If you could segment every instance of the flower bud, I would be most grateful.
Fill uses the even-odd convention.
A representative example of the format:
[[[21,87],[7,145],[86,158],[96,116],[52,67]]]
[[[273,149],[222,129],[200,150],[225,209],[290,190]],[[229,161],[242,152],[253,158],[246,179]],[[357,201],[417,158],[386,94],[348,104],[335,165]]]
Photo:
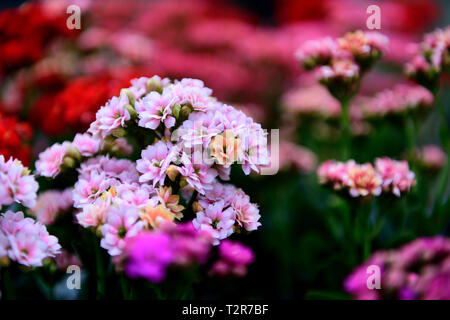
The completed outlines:
[[[162,91],[162,85],[160,81],[153,77],[154,78],[149,79],[147,83],[147,92],[156,91],[161,93]]]
[[[79,151],[76,147],[72,145],[67,148],[66,151],[65,155],[68,157],[72,158],[77,161],[81,161],[82,157],[80,152]]]
[[[117,128],[112,131],[112,135],[117,138],[120,138],[125,136],[126,135],[126,131],[125,129],[120,127],[121,128]]]
[[[131,90],[125,88],[123,89],[122,89],[120,93],[121,95],[124,94],[128,97],[129,102],[133,107],[135,103],[135,97],[133,93],[132,94]]]
[[[174,165],[170,165],[167,170],[166,173],[169,178],[171,181],[175,181],[176,179],[179,174],[178,167]]]
[[[68,168],[74,168],[76,164],[75,160],[72,158],[68,156],[65,156],[63,159],[63,165]]]
[[[183,176],[180,180],[179,186],[181,187],[179,188],[182,188],[186,186],[188,184],[186,178],[184,177]]]
[[[189,115],[192,111],[192,108],[190,106],[186,106],[186,105],[182,107],[181,106],[180,117],[182,119],[187,119]]]
[[[172,109],[172,113],[176,119],[178,119],[180,114],[181,106],[179,103],[175,103]]]
[[[129,104],[128,103],[125,107],[125,109],[129,112],[131,119],[133,119],[137,118],[137,113],[133,106]]]
[[[204,210],[204,208],[200,205],[198,201],[195,201],[193,204],[192,208],[193,208],[194,213],[201,212],[205,211]]]

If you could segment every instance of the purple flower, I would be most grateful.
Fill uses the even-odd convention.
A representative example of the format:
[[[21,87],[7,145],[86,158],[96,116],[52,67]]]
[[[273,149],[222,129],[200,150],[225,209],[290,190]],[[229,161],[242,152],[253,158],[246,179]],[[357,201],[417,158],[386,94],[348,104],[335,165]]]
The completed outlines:
[[[129,277],[134,278],[142,277],[153,283],[161,282],[165,278],[166,272],[166,268],[173,262],[174,254],[170,244],[171,240],[169,236],[163,233],[155,232],[143,232],[135,237],[126,241],[125,249],[127,258],[125,265],[125,272]]]

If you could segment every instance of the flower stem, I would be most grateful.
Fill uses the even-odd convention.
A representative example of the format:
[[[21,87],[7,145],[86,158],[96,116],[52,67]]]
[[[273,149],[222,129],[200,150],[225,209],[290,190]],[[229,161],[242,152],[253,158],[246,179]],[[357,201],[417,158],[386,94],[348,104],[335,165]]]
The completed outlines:
[[[433,209],[432,216],[440,222],[440,215],[442,204],[442,199],[444,195],[447,186],[449,174],[450,166],[450,145],[449,130],[447,122],[447,118],[445,110],[443,105],[440,99],[436,95],[435,99],[439,112],[442,123],[441,134],[441,143],[445,151],[447,156],[447,160],[445,165],[442,169],[439,179],[438,189],[435,200],[433,205]]]
[[[350,153],[349,155],[350,145],[350,128],[349,105],[349,100],[342,100],[341,103],[340,129],[341,131],[341,160],[345,161],[349,159]]]
[[[9,300],[15,300],[16,296],[13,282],[11,278],[9,268],[7,267],[3,267],[1,268],[2,272],[2,276],[0,280],[3,284],[3,286],[2,299]]]
[[[94,245],[95,249],[96,265],[96,269],[97,291],[97,300],[101,300],[104,296],[105,288],[105,283],[103,262],[102,255],[100,247],[98,243],[98,239],[95,237]]]

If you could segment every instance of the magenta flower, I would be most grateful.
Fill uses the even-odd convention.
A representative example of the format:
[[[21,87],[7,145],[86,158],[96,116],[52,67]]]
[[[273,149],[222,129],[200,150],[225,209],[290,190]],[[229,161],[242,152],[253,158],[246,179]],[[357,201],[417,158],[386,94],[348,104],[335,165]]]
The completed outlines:
[[[219,247],[219,251],[220,259],[214,263],[210,271],[211,274],[221,276],[229,275],[244,276],[247,274],[247,269],[248,265],[254,261],[254,254],[251,249],[237,242],[232,241],[228,240],[225,240],[220,243]]]
[[[449,285],[450,239],[439,236],[429,238],[419,238],[409,243],[398,249],[377,252],[370,257],[364,264],[356,268],[347,278],[344,283],[345,290],[349,293],[356,299],[372,300],[377,299],[449,299]],[[378,266],[380,270],[381,289],[377,290],[369,290],[367,283],[372,272],[367,272],[368,266]]]
[[[126,240],[125,251],[126,255],[125,272],[130,278],[137,278],[141,277],[146,279],[151,282],[157,283],[162,281],[165,277],[166,273],[166,268],[173,262],[174,256],[171,246],[171,240],[169,236],[163,233],[155,232],[143,232],[135,237]]]

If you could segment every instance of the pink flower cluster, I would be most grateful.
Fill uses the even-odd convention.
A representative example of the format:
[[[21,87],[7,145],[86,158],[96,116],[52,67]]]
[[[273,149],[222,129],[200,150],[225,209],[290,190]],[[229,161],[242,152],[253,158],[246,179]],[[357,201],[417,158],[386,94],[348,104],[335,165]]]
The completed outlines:
[[[447,160],[447,156],[443,149],[438,146],[434,145],[426,145],[416,151],[419,162],[425,167],[430,169],[435,170],[439,169],[444,166]]]
[[[69,210],[73,206],[72,193],[72,189],[66,189],[62,191],[56,190],[51,190],[45,191],[39,194],[37,198],[36,203],[33,207],[30,208],[29,213],[34,216],[35,216],[38,221],[46,225],[53,224],[59,217],[63,213]]]
[[[420,238],[409,243],[398,249],[376,252],[362,265],[356,268],[351,275],[346,278],[344,285],[346,291],[352,295],[355,299],[364,300],[392,299],[405,300],[414,300],[418,299],[429,300],[450,300],[450,239],[439,236],[431,238]],[[367,270],[369,266],[377,266],[380,270],[381,288],[377,290],[368,288],[369,277],[373,274]]]
[[[422,108],[428,108],[432,106],[434,101],[433,94],[428,90],[422,86],[405,84],[400,84],[391,89],[384,90],[378,93],[374,97],[360,99],[359,103],[355,103],[351,108],[361,108],[365,118],[380,117],[388,115],[405,113]]]
[[[218,244],[220,240],[227,238],[237,229],[243,228],[247,231],[255,231],[261,224],[259,221],[260,217],[259,210],[256,204],[251,203],[249,196],[244,193],[241,189],[238,189],[232,185],[228,184],[215,183],[212,188],[198,198],[195,208],[197,212],[196,217],[193,221],[193,225],[199,230],[204,230],[209,232],[212,236],[214,240],[214,244]]]
[[[220,244],[219,249],[219,260],[214,263],[211,268],[210,273],[211,275],[222,276],[230,275],[241,276],[245,276],[247,273],[247,269],[248,265],[254,261],[254,254],[251,249],[237,242],[226,240]]]
[[[342,162],[331,160],[325,162],[320,165],[317,171],[320,183],[330,185],[336,190],[348,190],[349,194],[354,197],[379,196],[383,191],[387,193],[392,193],[398,197],[405,193],[409,192],[416,182],[414,173],[409,170],[409,164],[405,161],[399,161],[391,159],[386,158],[379,158],[375,160],[375,168],[371,163],[358,164],[353,160]]]
[[[169,266],[187,266],[198,263],[201,264],[207,260],[211,247],[211,239],[209,233],[196,230],[191,223],[186,223],[175,226],[171,225],[166,225],[159,230],[142,232],[134,238],[127,239],[123,255],[121,258],[123,260],[125,273],[132,278],[145,278],[151,282],[160,282],[166,277],[166,271]]]
[[[220,103],[212,95],[212,90],[204,86],[202,81],[195,79],[183,79],[175,82],[155,76],[151,78],[143,77],[131,81],[131,87],[122,90],[119,97],[113,97],[99,110],[87,133],[76,135],[74,141],[55,145],[40,153],[38,171],[43,176],[54,177],[64,170],[73,170],[77,167],[78,177],[72,192],[73,206],[77,208],[76,219],[83,227],[94,229],[101,237],[101,245],[112,256],[120,257],[132,239],[149,230],[157,230],[177,225],[176,221],[183,220],[186,211],[196,213],[191,221],[194,229],[207,232],[215,245],[238,230],[254,231],[261,225],[258,208],[241,189],[222,184],[220,180],[229,180],[232,163],[239,163],[246,174],[253,170],[257,172],[267,157],[266,134],[262,128],[249,117],[231,106]],[[114,157],[124,155],[125,148],[117,148],[117,141],[126,139],[133,147],[132,153],[141,155],[136,161]],[[148,236],[149,241],[157,241],[163,248],[167,231],[163,234],[153,234]],[[182,196],[187,206],[183,205]]]
[[[448,71],[450,66],[450,27],[446,27],[445,29],[438,29],[431,33],[425,35],[423,42],[420,45],[417,54],[405,66],[405,71],[408,77],[409,77],[433,91],[437,88],[439,78],[442,71]]]
[[[37,195],[36,194],[39,187],[37,183],[27,167],[24,167],[19,160],[11,158],[5,162],[4,156],[0,154],[0,208],[4,205],[8,205],[14,202],[20,203],[26,207],[31,207],[35,204]]]
[[[317,75],[319,82],[326,86],[332,95],[336,98],[341,101],[353,96],[356,92],[361,75],[368,70],[386,53],[388,46],[388,38],[377,32],[368,32],[357,31],[351,32],[336,40],[329,38],[305,42],[301,48],[297,51],[297,57],[306,69],[316,69]]]
[[[16,212],[8,211],[0,216],[0,259],[6,257],[23,265],[31,267],[35,267],[42,266],[44,258],[55,257],[60,251],[60,246],[56,237],[50,235],[44,225],[29,218],[25,218],[23,212]]]

